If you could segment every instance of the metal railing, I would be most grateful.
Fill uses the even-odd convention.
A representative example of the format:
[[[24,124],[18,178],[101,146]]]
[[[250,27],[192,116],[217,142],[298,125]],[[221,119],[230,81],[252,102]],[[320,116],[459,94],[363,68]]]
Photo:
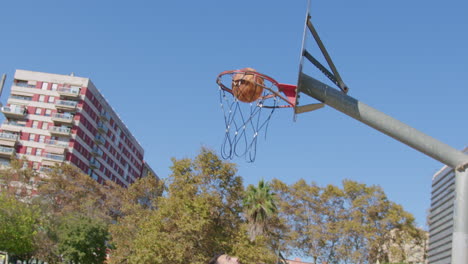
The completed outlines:
[[[80,91],[80,89],[79,88],[69,87],[61,87],[56,90],[60,93],[66,93],[70,94],[79,95]]]
[[[12,95],[11,94],[10,99],[17,99],[21,100],[32,101],[32,97],[23,96],[17,95]]]
[[[97,142],[95,143],[105,144],[105,140],[101,135],[97,135],[94,140]]]
[[[102,156],[103,155],[103,151],[99,148],[95,147],[92,149],[92,153],[98,155],[98,156]]]
[[[64,100],[57,100],[56,103],[56,105],[71,107],[76,107],[78,103],[76,101]]]
[[[53,126],[49,128],[49,131],[59,133],[65,133],[67,134],[71,132],[71,129],[67,127],[61,127]]]
[[[15,140],[19,139],[18,138],[18,135],[17,134],[9,133],[1,132],[0,135],[0,139]]]
[[[52,115],[52,118],[63,119],[71,121],[73,120],[73,115],[62,114],[60,113],[56,113]]]
[[[15,152],[15,148],[7,147],[0,146],[0,153],[9,153],[13,154]]]
[[[55,140],[50,139],[45,141],[45,144],[56,146],[64,147],[68,147],[69,146],[68,142],[67,142],[56,140]]]
[[[22,115],[26,114],[26,108],[22,107],[17,107],[13,108],[9,106],[3,106],[2,108],[1,106],[1,111],[4,112],[12,113],[17,114],[24,114]]]
[[[20,123],[13,121],[4,121],[3,124],[7,125],[11,125],[16,126],[24,127],[27,125],[25,124]]]
[[[48,153],[46,153],[42,156],[45,158],[54,160],[59,161],[64,161],[65,158],[64,155],[60,155]]]
[[[94,167],[95,169],[99,169],[100,167],[100,163],[98,161],[94,160],[89,162],[90,166],[90,167]]]
[[[13,84],[16,85],[14,86],[29,88],[36,88],[36,86],[31,84],[29,84],[26,82],[17,82]]]
[[[104,111],[100,113],[100,116],[102,120],[104,120],[109,121],[110,119],[110,114],[107,112]]]
[[[102,123],[99,123],[97,126],[98,130],[103,131],[101,132],[107,133],[109,129],[109,128]]]
[[[45,172],[49,173],[53,171],[53,168],[45,166],[43,166],[38,170],[41,172]]]

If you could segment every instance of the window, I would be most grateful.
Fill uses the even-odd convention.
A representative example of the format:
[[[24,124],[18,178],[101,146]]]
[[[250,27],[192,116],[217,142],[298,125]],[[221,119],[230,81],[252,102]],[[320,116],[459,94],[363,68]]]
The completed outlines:
[[[38,128],[39,122],[40,121],[33,121],[32,126],[32,128]]]
[[[32,153],[32,148],[31,147],[27,147],[26,149],[26,153],[27,155],[31,155]]]
[[[29,141],[35,141],[35,136],[37,135],[33,134],[30,134],[29,137]]]
[[[39,168],[39,163],[37,162],[33,162],[33,169],[38,170]]]
[[[55,99],[55,97],[51,96],[49,96],[48,101],[49,103],[53,103]]]
[[[52,91],[56,91],[58,87],[58,84],[54,83],[53,82],[51,89]]]
[[[42,109],[40,108],[36,108],[35,114],[37,115],[41,115],[42,113]]]
[[[39,141],[40,143],[44,143],[45,141],[45,135],[40,135],[39,137]]]
[[[52,110],[50,109],[46,109],[45,112],[45,116],[51,116]]]
[[[50,83],[44,82],[42,84],[42,90],[47,90],[48,88],[48,84]]]
[[[48,129],[48,125],[50,125],[46,122],[43,122],[42,127],[42,129],[47,130]]]
[[[45,96],[44,95],[40,95],[39,98],[39,102],[44,102],[45,100]]]

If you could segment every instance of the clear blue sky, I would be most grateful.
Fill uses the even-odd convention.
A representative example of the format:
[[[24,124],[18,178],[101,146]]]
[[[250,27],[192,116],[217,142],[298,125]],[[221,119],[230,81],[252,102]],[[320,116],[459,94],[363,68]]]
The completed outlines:
[[[145,158],[162,178],[170,173],[171,158],[194,157],[202,145],[219,151],[223,136],[224,126],[215,79],[219,71],[252,67],[285,83],[296,83],[305,10],[307,5],[306,0],[292,1],[241,0],[235,1],[88,1],[43,1],[4,1],[1,6],[0,22],[2,33],[0,73],[8,73],[7,87],[0,100],[5,103],[15,69],[21,69],[89,77],[102,92],[145,149]],[[468,2],[460,0],[439,1],[425,0],[372,1],[368,0],[311,1],[313,21],[350,90],[350,95],[458,149],[465,147],[468,142],[467,102],[468,96]],[[270,125],[267,140],[260,139],[256,163],[247,163],[242,159],[234,160],[247,184],[276,177],[290,184],[302,178],[321,184],[339,184],[346,178],[369,184],[382,186],[390,198],[415,215],[419,225],[424,226],[430,203],[431,176],[441,168],[442,164],[330,108],[300,115],[293,123],[291,109],[276,111]]]

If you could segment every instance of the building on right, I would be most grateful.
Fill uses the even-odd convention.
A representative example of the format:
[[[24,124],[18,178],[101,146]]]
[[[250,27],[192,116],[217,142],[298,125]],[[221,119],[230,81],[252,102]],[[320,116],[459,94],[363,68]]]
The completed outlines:
[[[455,173],[454,169],[444,165],[438,172],[434,174],[432,181],[431,202],[430,210],[428,218],[429,232],[429,237],[428,260],[430,264],[444,264],[451,263],[452,245],[452,241],[454,218],[455,183]],[[468,153],[468,148],[464,148],[463,152]]]

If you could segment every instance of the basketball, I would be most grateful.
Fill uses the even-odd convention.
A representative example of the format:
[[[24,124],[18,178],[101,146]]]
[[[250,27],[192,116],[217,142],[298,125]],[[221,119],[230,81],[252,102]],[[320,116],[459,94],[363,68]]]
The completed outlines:
[[[263,90],[264,80],[260,76],[249,73],[235,73],[232,78],[232,92],[235,97],[241,102],[250,103],[256,100],[261,97]],[[249,68],[243,68],[242,71],[256,72],[256,70]]]

